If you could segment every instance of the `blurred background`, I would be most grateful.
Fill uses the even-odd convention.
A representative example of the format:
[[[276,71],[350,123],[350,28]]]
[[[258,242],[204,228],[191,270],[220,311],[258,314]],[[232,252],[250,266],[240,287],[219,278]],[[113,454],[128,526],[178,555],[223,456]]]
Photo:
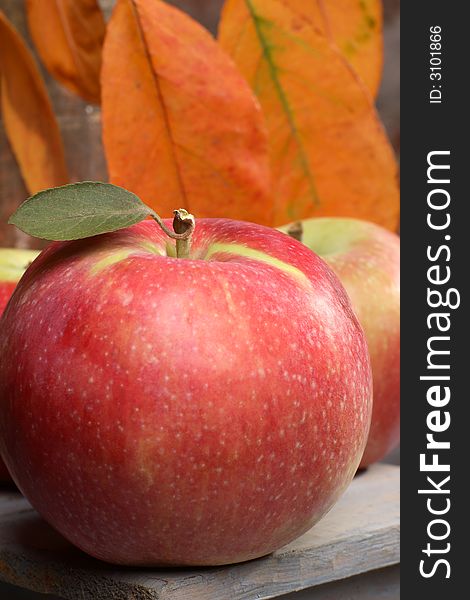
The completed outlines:
[[[88,104],[59,84],[42,66],[32,43],[28,30],[24,8],[24,0],[0,0],[0,8],[16,27],[35,54],[50,95],[64,141],[67,163],[72,182],[83,179],[107,181],[107,170],[101,140],[100,107]],[[399,0],[384,0],[385,42],[384,55],[385,61],[382,85],[378,100],[378,108],[395,150],[399,151],[400,136],[399,117]],[[41,242],[30,238],[15,228],[6,224],[9,217],[15,209],[28,195],[5,134],[0,116],[0,246],[28,247],[36,245],[40,248]],[[169,0],[169,2],[181,8],[198,20],[212,32],[216,32],[219,15],[223,0]],[[108,18],[115,0],[99,0]]]
[[[88,104],[62,86],[50,76],[40,63],[29,35],[24,8],[24,0],[0,0],[0,8],[16,27],[35,54],[48,88],[64,141],[67,162],[72,180],[107,180],[107,173],[101,139],[100,107]],[[400,35],[399,20],[400,0],[384,0],[384,65],[383,78],[377,106],[395,150],[399,155],[400,139],[400,120],[399,41]],[[29,247],[42,242],[32,240],[17,229],[6,224],[9,216],[28,195],[4,132],[0,113],[0,246]],[[167,0],[172,4],[180,7],[207,27],[212,33],[216,32],[219,15],[223,0]],[[54,597],[35,594],[0,583],[0,600],[30,600]],[[367,590],[355,584],[353,579],[347,584],[351,600],[361,598],[372,598]],[[312,592],[306,591],[286,596],[285,600],[313,600]],[[108,18],[115,0],[99,0]],[[386,462],[399,464],[399,448],[387,458]],[[381,600],[388,600],[386,581],[382,581]],[[328,586],[323,586],[325,594],[322,598],[328,598]],[[380,571],[373,576],[380,577]]]

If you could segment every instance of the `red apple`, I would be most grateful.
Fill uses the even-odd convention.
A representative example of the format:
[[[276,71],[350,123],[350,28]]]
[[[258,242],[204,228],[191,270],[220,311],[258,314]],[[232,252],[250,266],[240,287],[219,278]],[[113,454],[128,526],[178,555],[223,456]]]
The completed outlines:
[[[202,219],[197,222],[189,258],[174,258],[174,246],[153,222],[146,221],[125,230],[81,241],[53,244],[33,263],[14,294],[0,333],[0,430],[3,455],[16,483],[40,514],[69,540],[93,556],[114,563],[138,565],[217,565],[247,560],[267,554],[308,530],[334,503],[352,479],[365,446],[371,415],[371,373],[366,341],[341,284],[325,263],[306,247],[275,230],[239,221]]]
[[[303,233],[302,241],[325,260],[338,276],[349,294],[354,309],[366,335],[371,358],[373,378],[373,408],[371,426],[368,441],[360,467],[364,468],[381,459],[399,444],[400,428],[400,245],[398,236],[372,223],[360,220],[341,218],[318,218],[301,221]],[[287,231],[288,225],[281,229]]]
[[[29,250],[4,248],[0,248],[0,317],[3,312],[9,299],[13,292],[18,281],[21,277],[27,267],[34,259],[38,253],[37,251]],[[6,481],[10,479],[8,472],[2,460],[0,458],[0,481]]]

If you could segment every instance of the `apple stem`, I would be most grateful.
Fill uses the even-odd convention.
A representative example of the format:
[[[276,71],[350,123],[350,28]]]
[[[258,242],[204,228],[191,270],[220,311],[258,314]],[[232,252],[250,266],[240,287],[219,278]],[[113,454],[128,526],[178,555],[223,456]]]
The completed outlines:
[[[176,255],[180,258],[188,258],[190,253],[191,245],[191,239],[195,226],[195,219],[193,215],[189,213],[184,209],[179,209],[174,211],[173,228],[176,233],[185,237],[176,238]]]
[[[300,242],[304,241],[303,240],[303,227],[301,222],[299,221],[295,221],[297,222],[292,223],[287,230],[287,234],[294,239]]]
[[[152,214],[153,219],[155,220],[167,236],[176,240],[176,256],[179,258],[188,258],[190,253],[191,245],[191,239],[195,226],[195,219],[193,215],[189,213],[184,209],[178,209],[174,211],[173,227],[174,231],[168,228],[160,217],[155,213]]]

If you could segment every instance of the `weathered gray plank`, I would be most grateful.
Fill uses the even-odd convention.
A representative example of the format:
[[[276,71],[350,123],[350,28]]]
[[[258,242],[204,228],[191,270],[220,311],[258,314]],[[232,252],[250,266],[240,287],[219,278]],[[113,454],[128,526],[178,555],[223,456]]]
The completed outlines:
[[[0,518],[0,579],[36,591],[55,594],[69,599],[92,600],[118,599],[153,600],[219,600],[224,597],[233,600],[247,600],[272,598],[290,592],[345,578],[398,563],[399,559],[399,468],[391,465],[376,465],[356,478],[340,501],[320,523],[298,539],[268,557],[242,564],[225,567],[177,570],[125,569],[104,564],[88,557],[70,545],[31,510],[25,510],[25,500],[18,499],[19,512],[11,511],[11,498],[4,498],[1,505],[8,508]]]
[[[32,510],[27,500],[20,496],[18,492],[7,490],[8,491],[2,490],[0,493],[0,520],[6,515],[12,513],[16,514],[23,510]]]
[[[283,596],[278,600],[399,600],[400,596],[400,569],[399,564],[386,568],[373,571],[359,575],[340,581],[332,582]]]
[[[279,600],[400,600],[400,565],[394,565],[381,569],[372,571],[342,580],[328,583],[278,597]],[[39,594],[0,582],[0,598],[11,600],[58,600],[58,596]]]

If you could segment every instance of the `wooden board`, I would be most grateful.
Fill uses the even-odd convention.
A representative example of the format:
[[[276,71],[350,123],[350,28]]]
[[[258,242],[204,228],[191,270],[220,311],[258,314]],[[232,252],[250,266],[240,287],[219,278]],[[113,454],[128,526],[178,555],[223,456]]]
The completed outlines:
[[[307,533],[268,557],[241,564],[225,567],[188,569],[126,569],[105,564],[88,557],[73,547],[41,519],[23,498],[12,492],[0,493],[0,580],[39,592],[55,594],[67,599],[94,600],[122,599],[143,600],[248,600],[272,598],[293,591],[345,578],[398,563],[399,559],[399,467],[384,464],[374,466],[354,479],[348,490],[326,517]]]
[[[398,564],[358,575],[345,579],[324,584],[278,597],[278,600],[400,600],[400,565]],[[5,596],[9,600],[34,600],[31,598],[13,598]],[[35,595],[35,600],[45,600],[43,595]],[[46,596],[51,600],[56,600],[56,597]]]

